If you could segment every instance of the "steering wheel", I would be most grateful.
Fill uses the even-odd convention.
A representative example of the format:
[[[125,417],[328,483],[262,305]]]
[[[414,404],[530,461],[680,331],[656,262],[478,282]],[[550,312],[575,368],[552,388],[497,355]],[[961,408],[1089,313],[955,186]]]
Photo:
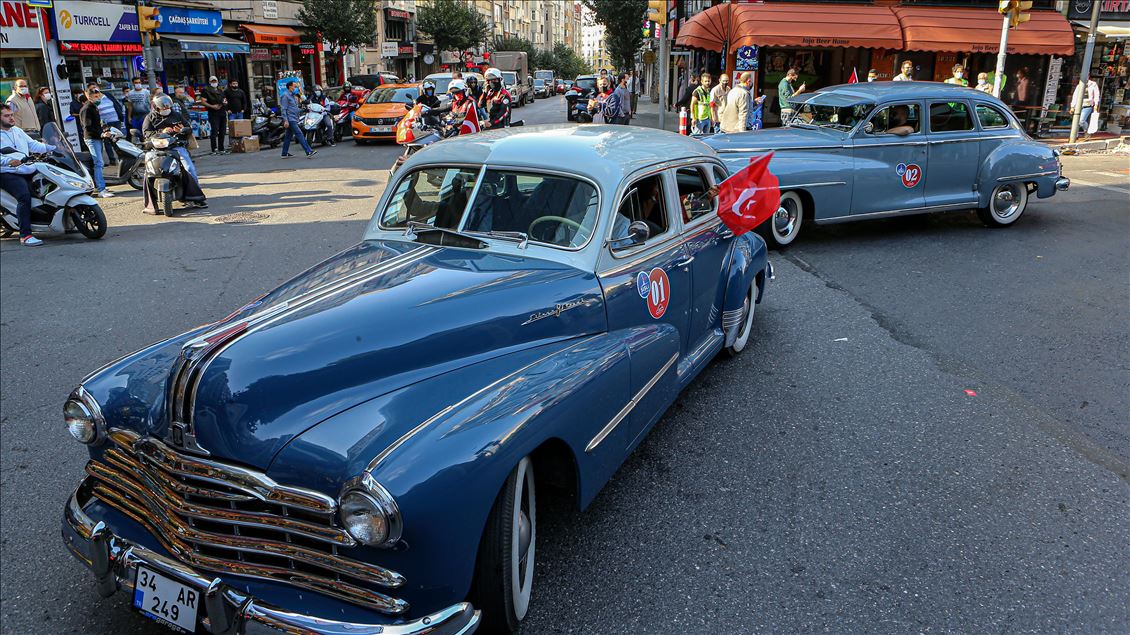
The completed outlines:
[[[545,222],[554,222],[574,228],[578,232],[582,230],[583,226],[579,223],[568,218],[552,215],[545,215],[537,218],[531,222],[528,229],[530,234],[534,234],[534,227],[539,224]]]

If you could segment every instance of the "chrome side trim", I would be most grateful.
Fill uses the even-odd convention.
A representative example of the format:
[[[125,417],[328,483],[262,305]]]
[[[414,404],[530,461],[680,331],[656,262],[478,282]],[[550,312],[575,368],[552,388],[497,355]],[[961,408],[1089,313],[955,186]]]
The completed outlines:
[[[679,354],[675,353],[664,365],[628,402],[593,438],[585,448],[586,453],[592,452],[615,428],[649,392],[679,358]]]
[[[855,150],[877,147],[906,146],[923,146],[928,144],[928,141],[924,140],[920,141],[905,141],[885,143],[875,143],[857,144],[853,146]]]
[[[835,150],[850,149],[851,145],[818,145],[816,146],[809,146],[782,148],[762,147],[734,148],[723,149],[716,151],[720,154],[736,153],[780,151],[780,152],[799,151],[822,150],[837,149]]]
[[[928,142],[930,145],[952,143],[979,142],[982,139],[978,137],[968,137],[962,138],[930,139]]]
[[[712,328],[710,333],[696,349],[682,359],[678,366],[678,373],[681,377],[689,369],[697,367],[700,361],[716,347],[720,347],[724,342],[724,335],[717,330]]]
[[[968,203],[962,203],[925,207],[908,208],[862,214],[833,217],[821,219],[816,219],[816,224],[830,224],[862,219],[875,219],[906,214],[927,213],[941,211],[961,209],[971,209],[976,203],[972,201]]]
[[[832,181],[828,182],[820,182],[796,184],[780,185],[779,189],[784,190],[800,188],[807,188],[827,186],[834,186],[847,185],[846,181]]]
[[[1058,170],[1051,170],[1038,173],[1033,173],[1020,175],[999,177],[996,182],[1002,182],[1012,180],[1028,178],[1036,178],[1040,177],[1058,175]]]

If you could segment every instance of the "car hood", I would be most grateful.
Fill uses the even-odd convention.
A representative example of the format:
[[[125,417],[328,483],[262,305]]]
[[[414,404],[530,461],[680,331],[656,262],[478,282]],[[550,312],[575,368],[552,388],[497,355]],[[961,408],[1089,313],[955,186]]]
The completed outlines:
[[[720,153],[737,152],[743,153],[794,149],[840,147],[847,143],[847,136],[842,132],[829,129],[819,129],[791,127],[724,134],[718,134],[700,139]]]
[[[387,118],[394,117],[398,118],[404,116],[407,111],[404,107],[404,103],[400,102],[387,102],[389,103],[371,104],[366,104],[361,106],[356,112],[357,117],[370,117]]]
[[[151,416],[130,418],[138,432],[167,437],[170,417],[182,421],[190,412],[197,443],[214,457],[266,469],[277,452],[298,435],[334,415],[382,394],[497,355],[607,330],[601,290],[593,274],[547,260],[405,242],[367,241],[318,265],[197,335],[134,356],[129,363],[151,380],[160,377],[160,391],[121,367],[104,372],[112,377],[101,383],[97,375],[85,384],[96,396],[111,394],[124,374],[134,380],[132,405],[146,399],[162,402],[167,394],[175,395],[166,408],[149,405]],[[169,351],[191,350],[194,345],[215,346],[194,371],[199,381],[188,386],[182,399],[167,390],[187,363]],[[108,419],[121,408],[113,403]]]

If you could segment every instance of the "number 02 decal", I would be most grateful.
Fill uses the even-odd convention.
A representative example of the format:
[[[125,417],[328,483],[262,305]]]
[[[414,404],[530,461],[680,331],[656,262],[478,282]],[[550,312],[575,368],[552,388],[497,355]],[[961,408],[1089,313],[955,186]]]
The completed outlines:
[[[901,163],[896,166],[896,173],[900,176],[902,184],[907,188],[913,188],[918,184],[923,176],[923,171],[921,167],[913,163],[907,164]]]

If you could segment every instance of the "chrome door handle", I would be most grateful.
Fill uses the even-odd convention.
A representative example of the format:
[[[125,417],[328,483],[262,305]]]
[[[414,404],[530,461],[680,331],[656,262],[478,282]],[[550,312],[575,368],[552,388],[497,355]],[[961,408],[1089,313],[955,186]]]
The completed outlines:
[[[727,227],[723,227],[718,233],[718,237],[722,239],[726,239],[730,238],[734,236],[734,232]]]
[[[692,263],[696,256],[690,255],[692,256],[686,256],[675,263],[675,267],[683,267],[687,266]]]

